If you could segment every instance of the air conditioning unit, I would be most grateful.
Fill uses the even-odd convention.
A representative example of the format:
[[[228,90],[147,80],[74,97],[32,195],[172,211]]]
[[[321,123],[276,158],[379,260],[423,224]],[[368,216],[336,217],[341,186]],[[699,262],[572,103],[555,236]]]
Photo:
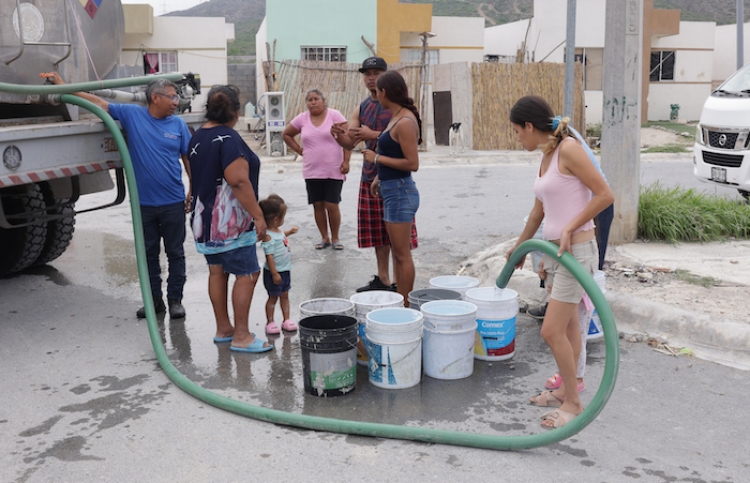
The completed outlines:
[[[284,92],[267,92],[265,95],[266,137],[266,145],[268,149],[269,155],[286,155],[286,145],[283,141],[282,134],[286,126],[285,119]]]

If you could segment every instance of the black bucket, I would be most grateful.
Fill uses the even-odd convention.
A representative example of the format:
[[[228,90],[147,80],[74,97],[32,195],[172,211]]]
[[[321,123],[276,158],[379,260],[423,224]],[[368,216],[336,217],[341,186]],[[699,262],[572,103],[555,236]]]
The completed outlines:
[[[409,307],[416,310],[420,310],[421,305],[430,301],[445,300],[462,300],[462,294],[453,290],[438,288],[428,288],[424,289],[419,289],[411,291],[408,295]]]
[[[320,315],[304,318],[299,323],[299,332],[302,355],[304,388],[305,392],[317,396],[327,397],[343,395],[352,391],[356,388],[357,368],[357,348],[358,334],[357,321],[354,317],[339,315]]]

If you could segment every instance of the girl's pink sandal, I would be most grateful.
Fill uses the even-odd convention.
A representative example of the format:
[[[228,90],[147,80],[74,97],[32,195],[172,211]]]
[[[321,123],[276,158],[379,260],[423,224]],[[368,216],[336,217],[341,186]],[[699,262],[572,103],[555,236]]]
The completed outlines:
[[[546,380],[545,387],[546,389],[553,390],[559,388],[562,383],[562,376],[558,373]],[[577,389],[579,393],[585,391],[585,383],[586,382],[582,381],[577,385]]]
[[[280,330],[278,326],[275,322],[268,322],[265,329],[266,334],[274,335],[276,334],[280,334]]]
[[[286,319],[282,324],[282,328],[284,331],[288,331],[292,332],[297,330],[298,328],[296,324],[291,320],[290,319]]]

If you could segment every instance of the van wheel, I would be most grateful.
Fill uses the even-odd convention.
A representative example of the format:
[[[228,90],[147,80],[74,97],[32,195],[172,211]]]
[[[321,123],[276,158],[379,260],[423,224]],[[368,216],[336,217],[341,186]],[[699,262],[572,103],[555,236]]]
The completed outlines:
[[[47,231],[46,223],[41,223],[21,227],[8,229],[0,228],[0,275],[8,274],[26,269],[35,262],[44,249]],[[26,213],[36,210],[45,208],[44,198],[39,185],[34,185],[27,191],[4,195],[1,200],[6,216]],[[26,223],[41,215],[31,215],[13,221],[17,223]]]
[[[43,265],[56,259],[63,254],[72,240],[73,236],[75,221],[74,215],[75,215],[74,205],[70,204],[50,209],[47,212],[49,216],[63,215],[63,218],[47,222],[47,229],[46,240],[42,252],[34,263],[34,266]],[[41,183],[42,193],[47,207],[53,207],[58,204],[66,203],[70,199],[61,199],[55,198],[49,183]]]
[[[750,203],[750,191],[742,190],[738,190],[739,194],[744,197],[747,202]]]

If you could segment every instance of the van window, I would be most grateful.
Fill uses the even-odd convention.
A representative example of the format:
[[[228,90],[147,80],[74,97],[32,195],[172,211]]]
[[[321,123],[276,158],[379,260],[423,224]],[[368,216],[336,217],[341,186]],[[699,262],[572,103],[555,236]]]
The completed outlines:
[[[750,89],[750,63],[735,73],[720,86],[719,89],[729,92],[739,92]]]

